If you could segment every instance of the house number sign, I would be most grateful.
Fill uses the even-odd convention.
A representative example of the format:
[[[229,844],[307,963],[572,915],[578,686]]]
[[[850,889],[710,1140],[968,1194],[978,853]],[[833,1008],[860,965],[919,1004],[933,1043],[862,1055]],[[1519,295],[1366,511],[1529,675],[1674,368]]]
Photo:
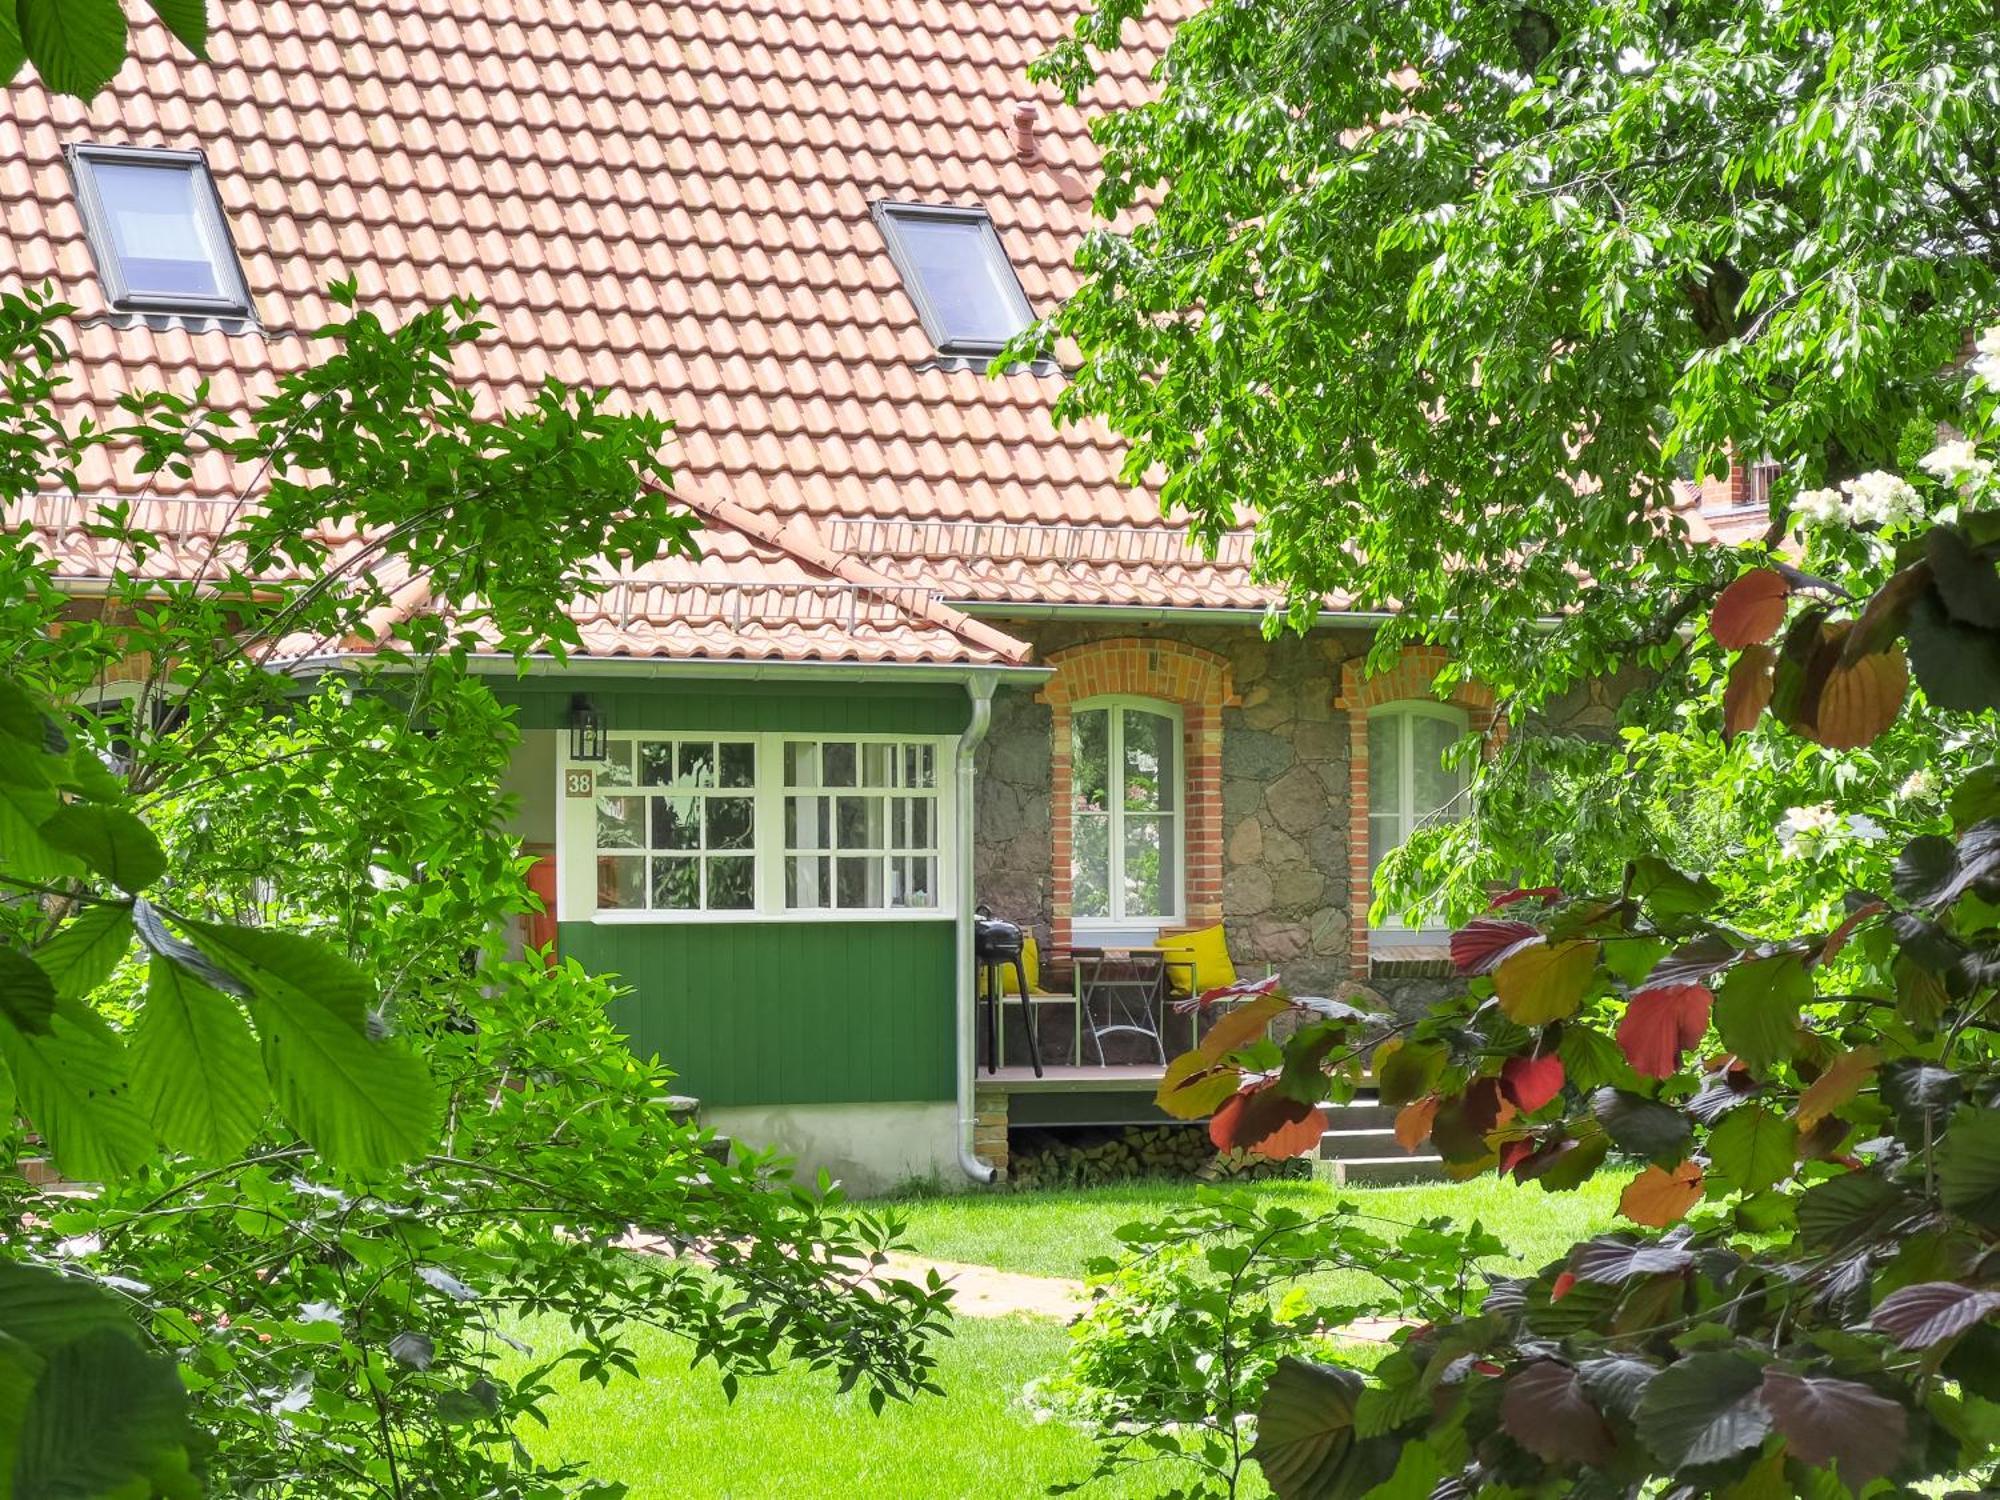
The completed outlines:
[[[565,795],[569,798],[590,798],[593,794],[594,772],[589,769],[565,769]]]

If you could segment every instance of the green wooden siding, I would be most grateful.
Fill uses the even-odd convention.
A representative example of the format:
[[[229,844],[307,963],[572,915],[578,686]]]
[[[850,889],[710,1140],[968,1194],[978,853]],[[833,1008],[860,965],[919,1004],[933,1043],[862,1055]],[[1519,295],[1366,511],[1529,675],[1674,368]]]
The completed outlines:
[[[954,1096],[954,922],[925,920],[655,924],[563,923],[559,930],[559,949],[595,973],[616,973],[632,991],[613,1004],[614,1017],[640,1055],[658,1055],[679,1074],[681,1088],[714,1105],[947,1100]]]
[[[961,732],[969,718],[966,690],[957,683],[897,683],[856,679],[755,681],[597,676],[576,672],[496,683],[495,695],[519,708],[519,726],[525,730],[566,728],[570,697],[585,693],[604,714],[612,731],[694,729],[714,731],[941,735]]]

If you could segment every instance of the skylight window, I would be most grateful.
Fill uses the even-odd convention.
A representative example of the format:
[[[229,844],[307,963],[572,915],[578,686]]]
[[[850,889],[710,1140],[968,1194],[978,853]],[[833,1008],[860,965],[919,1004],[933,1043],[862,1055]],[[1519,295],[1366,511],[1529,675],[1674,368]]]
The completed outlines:
[[[110,302],[118,308],[242,317],[250,313],[249,297],[206,163],[200,152],[77,145],[69,152],[86,232]]]
[[[989,215],[984,210],[884,202],[875,204],[874,215],[924,325],[940,355],[992,355],[1035,319]]]

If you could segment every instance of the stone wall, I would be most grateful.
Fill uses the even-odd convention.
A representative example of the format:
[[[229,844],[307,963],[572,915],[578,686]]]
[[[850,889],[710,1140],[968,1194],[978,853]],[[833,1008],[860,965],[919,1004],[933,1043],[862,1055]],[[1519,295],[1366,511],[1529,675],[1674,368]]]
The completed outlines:
[[[1360,632],[1323,630],[1266,642],[1253,626],[1147,629],[1118,621],[1094,627],[1002,624],[1033,643],[1037,658],[1086,641],[1142,635],[1184,641],[1227,657],[1241,705],[1224,711],[1222,725],[1223,909],[1233,957],[1241,972],[1255,975],[1274,965],[1297,993],[1337,993],[1346,980],[1350,901],[1346,890],[1349,736],[1344,717],[1331,706],[1341,663],[1367,648]],[[1047,932],[1050,925],[1050,713],[1031,689],[1001,689],[976,769],[976,892],[998,914]]]

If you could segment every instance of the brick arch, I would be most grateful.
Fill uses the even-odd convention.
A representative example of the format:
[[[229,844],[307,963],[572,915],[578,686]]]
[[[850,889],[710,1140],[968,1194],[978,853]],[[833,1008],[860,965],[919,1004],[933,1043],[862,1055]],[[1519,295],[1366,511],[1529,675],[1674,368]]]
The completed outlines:
[[[1071,756],[1072,708],[1078,703],[1104,696],[1125,695],[1163,700],[1181,708],[1185,802],[1183,811],[1184,915],[1191,924],[1221,921],[1222,861],[1221,772],[1222,710],[1239,702],[1228,660],[1215,652],[1178,641],[1114,638],[1062,648],[1048,654],[1044,662],[1054,670],[1037,697],[1051,707],[1052,944],[1065,949],[1072,943],[1073,786]]]
[[[1435,645],[1404,646],[1395,665],[1369,676],[1365,657],[1352,659],[1343,664],[1333,707],[1347,714],[1350,733],[1349,848],[1351,919],[1350,955],[1355,977],[1366,978],[1370,969],[1367,912],[1373,896],[1368,868],[1370,785],[1368,747],[1368,710],[1387,704],[1410,701],[1440,702],[1464,710],[1470,728],[1482,736],[1489,751],[1505,740],[1507,721],[1498,713],[1491,688],[1474,681],[1460,681],[1441,699],[1435,689],[1436,678],[1449,662],[1449,654]]]

